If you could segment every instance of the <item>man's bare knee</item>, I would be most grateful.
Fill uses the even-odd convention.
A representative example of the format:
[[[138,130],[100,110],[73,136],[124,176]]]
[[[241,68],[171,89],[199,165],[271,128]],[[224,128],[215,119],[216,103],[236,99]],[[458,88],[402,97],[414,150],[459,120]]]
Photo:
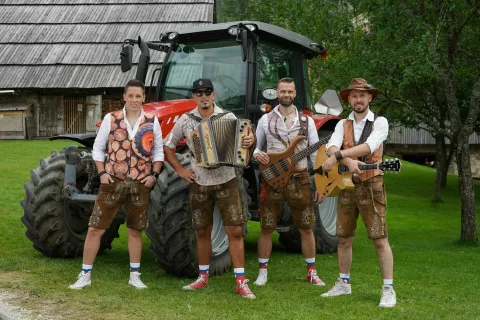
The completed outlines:
[[[389,248],[389,245],[388,238],[382,238],[380,239],[375,239],[373,240],[375,245],[377,249],[377,250],[381,251],[385,250]]]
[[[142,233],[141,231],[129,228],[127,228],[128,235],[131,237],[137,238],[141,238],[142,237]]]
[[[196,230],[197,234],[198,237],[201,238],[207,237],[209,238],[211,237],[212,225],[210,225],[205,228],[199,229]]]
[[[102,229],[92,228],[94,227],[89,227],[87,236],[91,238],[96,238],[100,237],[104,234],[106,230]]]
[[[348,248],[352,247],[352,245],[354,237],[353,236],[351,237],[338,237],[338,246],[342,248]]]
[[[229,238],[242,238],[242,226],[240,225],[238,226],[225,226],[225,229]]]

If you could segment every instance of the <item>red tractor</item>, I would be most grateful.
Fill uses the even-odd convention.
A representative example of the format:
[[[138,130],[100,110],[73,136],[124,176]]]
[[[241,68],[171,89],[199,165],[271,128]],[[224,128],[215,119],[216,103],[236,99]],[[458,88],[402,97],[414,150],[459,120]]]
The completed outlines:
[[[329,89],[313,108],[308,79],[308,60],[326,55],[326,48],[301,35],[279,27],[259,22],[244,21],[193,27],[161,34],[158,42],[147,42],[140,40],[125,40],[121,53],[121,65],[124,72],[131,68],[133,46],[137,43],[141,50],[136,79],[146,82],[151,49],[164,52],[165,56],[156,87],[154,102],[143,105],[144,110],[157,116],[165,137],[182,114],[196,107],[188,89],[197,78],[208,78],[212,80],[216,91],[216,104],[242,118],[248,118],[255,124],[261,116],[277,104],[276,82],[281,78],[288,77],[295,79],[297,94],[295,105],[313,117],[320,138],[330,135],[340,118],[341,106],[335,92]],[[25,184],[26,197],[21,203],[24,209],[22,221],[27,228],[26,235],[33,243],[35,248],[47,256],[56,257],[73,257],[81,255],[88,225],[88,221],[99,186],[99,180],[94,162],[90,156],[95,135],[85,135],[54,136],[54,139],[69,139],[82,143],[84,147],[72,146],[41,160],[39,167],[32,171],[32,180]],[[191,215],[188,199],[187,182],[180,178],[166,162],[165,169],[160,176],[151,196],[150,219],[149,227],[146,232],[151,241],[150,249],[156,257],[157,263],[169,273],[181,276],[193,276],[197,274],[196,235],[191,226]],[[337,245],[335,234],[336,198],[328,198],[319,206],[315,205],[316,219],[315,235],[318,253],[335,252]],[[237,173],[243,176],[242,190],[245,213],[250,220],[257,221],[262,182],[256,164]],[[212,274],[222,274],[231,264],[228,252],[228,239],[223,227],[220,216],[216,209],[212,234],[212,256],[210,269]],[[280,242],[290,251],[300,252],[300,236],[290,216],[288,206],[285,206],[284,213],[278,228]],[[109,249],[125,217],[121,211],[102,238],[101,250]],[[180,143],[176,150],[178,159],[185,167],[189,167],[192,158],[185,143]]]

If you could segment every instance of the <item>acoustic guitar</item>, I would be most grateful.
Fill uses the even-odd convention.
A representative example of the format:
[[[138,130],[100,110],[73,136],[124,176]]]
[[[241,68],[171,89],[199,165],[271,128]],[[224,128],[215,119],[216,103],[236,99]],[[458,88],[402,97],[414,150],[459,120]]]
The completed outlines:
[[[352,179],[352,172],[350,172],[348,167],[337,162],[331,169],[327,171],[323,170],[321,166],[328,158],[325,145],[318,150],[315,163],[314,177],[317,191],[324,196],[333,197],[339,194],[343,190],[354,190],[354,185]],[[393,172],[398,173],[401,169],[401,163],[399,159],[383,161],[381,164],[371,164],[359,165],[359,169],[363,171],[366,170],[381,170],[384,172]]]
[[[303,136],[297,136],[292,142],[287,149],[281,152],[275,152],[267,153],[269,160],[269,164],[263,164],[259,163],[260,172],[267,184],[276,189],[283,187],[288,183],[291,174],[305,172],[307,168],[299,169],[296,165],[297,163],[319,149],[323,145],[329,141],[331,134],[316,143],[297,153],[295,153],[296,145],[306,138]]]

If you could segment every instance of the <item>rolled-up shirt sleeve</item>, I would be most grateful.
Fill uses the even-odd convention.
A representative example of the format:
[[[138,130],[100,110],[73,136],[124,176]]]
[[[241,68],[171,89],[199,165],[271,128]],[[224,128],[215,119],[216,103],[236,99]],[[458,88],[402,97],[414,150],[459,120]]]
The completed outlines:
[[[385,140],[387,139],[389,127],[387,119],[383,117],[379,117],[375,120],[374,124],[374,128],[370,135],[367,139],[365,143],[369,146],[370,150],[370,154],[374,153]]]
[[[318,135],[314,121],[312,118],[308,117],[308,145],[310,146],[318,142],[319,140]],[[315,164],[316,154],[317,156],[317,150],[310,155],[310,159],[312,162],[312,164]]]
[[[154,162],[160,161],[164,161],[163,143],[161,127],[158,120],[155,116],[154,120],[154,124],[153,128],[154,134],[154,144],[152,160]]]
[[[342,118],[337,124],[331,138],[330,139],[326,146],[326,150],[333,146],[338,147],[336,148],[341,148],[343,144],[344,130],[344,121]]]
[[[177,148],[176,147],[178,143],[178,142],[184,138],[183,128],[182,127],[185,120],[186,115],[182,115],[176,123],[170,132],[165,138],[163,141],[163,145],[171,149]]]
[[[98,131],[95,140],[93,147],[92,153],[92,157],[94,161],[98,161],[105,162],[105,151],[110,131],[111,121],[111,117],[109,112],[104,118]]]
[[[265,116],[262,116],[257,125],[256,132],[256,147],[253,154],[261,152],[266,139],[266,135],[264,127],[265,117],[267,115],[263,115]]]

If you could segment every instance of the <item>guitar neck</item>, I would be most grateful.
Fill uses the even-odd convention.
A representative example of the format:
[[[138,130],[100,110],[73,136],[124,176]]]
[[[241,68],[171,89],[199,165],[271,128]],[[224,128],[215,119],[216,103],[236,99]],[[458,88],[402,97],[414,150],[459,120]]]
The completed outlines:
[[[292,164],[296,164],[297,163],[304,158],[308,156],[319,149],[322,145],[328,142],[331,136],[330,134],[329,136],[317,142],[303,150],[297,153],[290,157]]]
[[[364,170],[373,170],[380,169],[379,166],[379,164],[366,164],[364,165],[359,165],[359,169],[363,171]],[[349,172],[349,170],[348,166],[343,165],[339,165],[338,168],[338,172],[341,173]]]

